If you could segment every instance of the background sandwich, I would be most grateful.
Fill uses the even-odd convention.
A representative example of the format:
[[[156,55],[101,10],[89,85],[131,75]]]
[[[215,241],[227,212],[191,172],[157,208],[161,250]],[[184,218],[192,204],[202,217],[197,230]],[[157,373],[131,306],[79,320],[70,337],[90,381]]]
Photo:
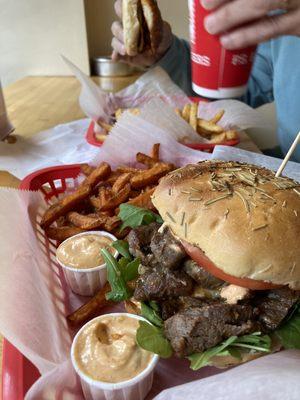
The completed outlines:
[[[123,0],[123,9],[122,11],[123,19],[124,39],[126,51],[129,56],[135,56],[138,54],[149,50],[155,53],[161,42],[162,38],[163,22],[156,0]]]

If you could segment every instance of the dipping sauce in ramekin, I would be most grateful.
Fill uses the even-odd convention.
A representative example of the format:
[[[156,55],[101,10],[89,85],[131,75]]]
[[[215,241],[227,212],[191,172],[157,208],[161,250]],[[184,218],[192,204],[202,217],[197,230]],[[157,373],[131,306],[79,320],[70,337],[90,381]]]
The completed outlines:
[[[84,296],[93,296],[104,286],[107,281],[107,272],[105,263],[101,253],[101,249],[105,248],[112,253],[114,257],[118,257],[118,252],[111,246],[113,242],[117,240],[115,236],[105,231],[91,231],[78,234],[62,242],[58,248],[56,254],[56,258],[63,270],[66,281],[74,293]]]
[[[83,269],[95,268],[103,264],[104,260],[101,253],[101,249],[105,248],[113,254],[116,252],[111,246],[113,242],[112,238],[100,234],[88,233],[83,235],[77,235],[70,238],[61,243],[57,250],[56,256],[60,262],[72,268]]]
[[[146,397],[152,386],[154,369],[158,361],[159,357],[139,347],[136,342],[136,332],[139,326],[139,320],[145,321],[142,317],[125,313],[116,313],[114,314],[108,314],[95,318],[82,327],[75,337],[73,341],[71,352],[71,357],[73,366],[80,378],[83,391],[86,398],[95,400],[99,398],[110,399],[142,400]]]

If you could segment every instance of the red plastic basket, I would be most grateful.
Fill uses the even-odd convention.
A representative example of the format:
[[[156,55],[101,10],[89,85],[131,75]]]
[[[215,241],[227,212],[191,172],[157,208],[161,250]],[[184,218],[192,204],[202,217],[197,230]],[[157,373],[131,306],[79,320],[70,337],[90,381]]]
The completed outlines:
[[[97,147],[101,147],[103,144],[103,142],[97,140],[95,134],[94,129],[95,123],[92,121],[86,133],[86,139],[88,143],[92,145]],[[191,143],[189,144],[185,144],[185,146],[197,150],[211,153],[214,149],[216,145],[217,144],[211,143]],[[219,144],[221,145],[230,146],[234,146],[238,145],[240,141],[238,137],[237,139],[226,141],[222,143]],[[198,97],[190,97],[191,101],[199,103],[201,101],[206,101]]]
[[[40,376],[38,371],[32,363],[10,343],[4,338],[3,348],[2,367],[2,400],[23,400],[25,395],[28,390],[38,378]],[[47,202],[52,198],[56,197],[65,192],[67,188],[73,187],[80,172],[80,164],[67,165],[43,169],[33,173],[26,177],[20,184],[20,189],[25,190],[40,191]]]

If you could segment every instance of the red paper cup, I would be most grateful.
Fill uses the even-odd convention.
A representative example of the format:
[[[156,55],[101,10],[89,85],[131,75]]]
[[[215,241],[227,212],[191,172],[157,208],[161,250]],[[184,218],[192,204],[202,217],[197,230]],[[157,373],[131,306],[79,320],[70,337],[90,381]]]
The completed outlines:
[[[192,73],[192,86],[194,91],[201,96],[215,99],[240,97],[245,93],[255,54],[256,46],[244,49],[233,51],[226,50],[221,44],[218,36],[209,34],[204,27],[204,19],[211,12],[204,9],[201,5],[199,0],[189,0],[190,20],[191,53]]]

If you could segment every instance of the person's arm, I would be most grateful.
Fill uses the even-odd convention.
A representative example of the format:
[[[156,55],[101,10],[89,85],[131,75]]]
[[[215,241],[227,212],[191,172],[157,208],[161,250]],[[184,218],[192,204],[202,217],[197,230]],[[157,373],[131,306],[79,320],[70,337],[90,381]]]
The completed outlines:
[[[188,42],[173,35],[173,40],[171,46],[167,52],[154,66],[161,66],[169,75],[174,82],[189,96],[196,96],[192,89],[191,76],[190,46]]]
[[[255,108],[267,103],[274,101],[273,90],[273,68],[271,54],[271,42],[267,42],[259,46],[257,51],[253,67],[248,85],[248,89],[246,93],[241,100],[251,106]]]

